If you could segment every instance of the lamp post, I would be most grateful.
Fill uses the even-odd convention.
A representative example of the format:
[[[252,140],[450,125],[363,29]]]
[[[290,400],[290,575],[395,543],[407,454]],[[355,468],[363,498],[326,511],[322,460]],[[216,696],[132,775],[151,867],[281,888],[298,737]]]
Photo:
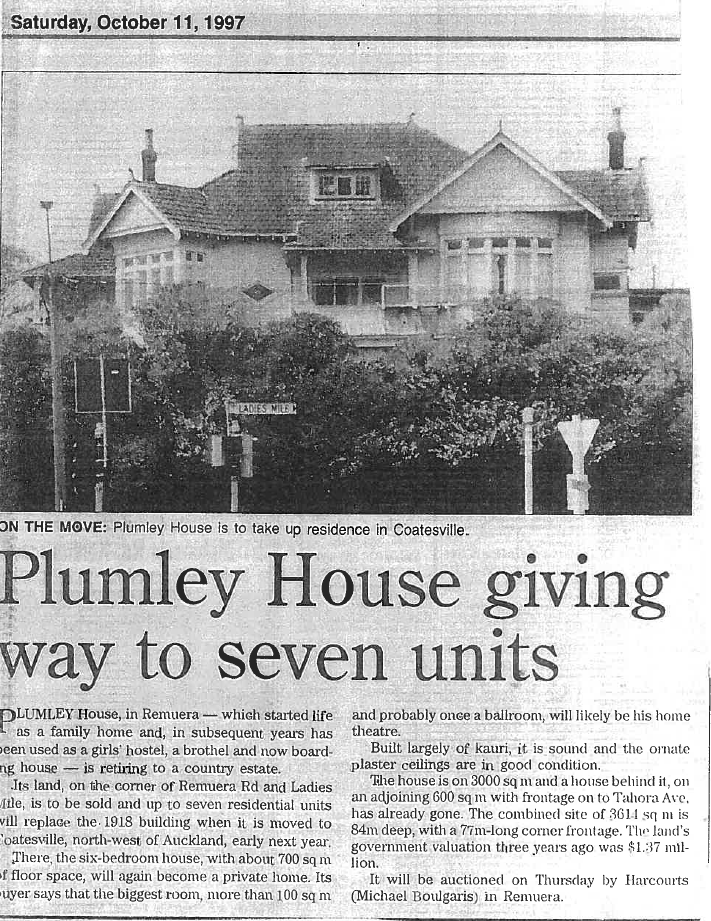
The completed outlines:
[[[64,416],[61,383],[61,358],[56,316],[53,301],[52,252],[49,213],[53,205],[53,201],[39,201],[46,215],[47,238],[49,263],[48,268],[48,295],[47,302],[50,326],[51,379],[52,385],[53,449],[54,481],[54,501],[55,511],[62,512],[66,505],[66,483],[64,437]]]

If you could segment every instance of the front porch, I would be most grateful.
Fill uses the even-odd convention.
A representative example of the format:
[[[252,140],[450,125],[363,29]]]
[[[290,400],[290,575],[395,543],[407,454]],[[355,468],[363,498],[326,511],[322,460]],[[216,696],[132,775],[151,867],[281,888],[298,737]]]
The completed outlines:
[[[526,300],[560,300],[561,290],[560,253],[556,236],[465,236],[438,234],[437,238],[426,241],[408,240],[404,246],[395,250],[351,251],[301,251],[296,258],[294,251],[288,256],[295,288],[319,306],[353,306],[376,305],[382,307],[455,307],[497,296],[517,295]]]

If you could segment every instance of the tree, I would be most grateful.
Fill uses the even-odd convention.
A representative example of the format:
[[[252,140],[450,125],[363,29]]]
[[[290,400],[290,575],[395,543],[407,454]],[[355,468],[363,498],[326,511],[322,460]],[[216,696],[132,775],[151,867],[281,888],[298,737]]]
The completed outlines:
[[[27,510],[52,508],[53,498],[51,411],[51,393],[48,358],[45,339],[33,328],[24,326],[0,332],[0,507],[6,510]]]
[[[404,374],[401,386],[417,395],[412,414],[393,418],[384,427],[372,428],[357,438],[351,471],[377,468],[438,470],[444,473],[467,468],[472,475],[495,460],[500,468],[519,466],[521,432],[520,415],[523,405],[535,407],[534,435],[541,462],[545,466],[557,441],[556,425],[576,413],[601,420],[589,458],[609,470],[625,468],[630,479],[642,456],[653,454],[659,461],[650,475],[659,478],[681,476],[684,482],[679,489],[683,494],[691,461],[691,375],[683,341],[671,342],[669,330],[623,329],[612,331],[577,323],[554,309],[538,311],[529,305],[506,301],[489,304],[479,328],[483,343],[475,350],[459,350],[446,362],[421,360]],[[680,506],[688,509],[688,492],[680,500]]]
[[[304,314],[257,329],[245,328],[231,312],[229,303],[196,286],[170,288],[140,312],[141,345],[126,340],[125,319],[107,311],[67,310],[67,355],[115,349],[130,353],[133,367],[134,412],[108,420],[112,463],[108,508],[124,510],[220,510],[229,501],[228,470],[211,469],[205,455],[210,435],[225,433],[225,399],[296,402],[297,416],[243,418],[255,441],[255,478],[242,490],[248,510],[271,512],[358,510],[385,505],[392,510],[520,511],[521,408],[533,405],[539,508],[562,512],[568,456],[555,426],[575,413],[602,421],[589,458],[595,499],[602,511],[688,511],[691,455],[691,382],[687,330],[673,309],[632,330],[607,330],[580,323],[559,312],[504,300],[492,301],[484,311],[471,348],[455,350],[443,360],[422,350],[406,359],[365,361],[336,323],[320,315]],[[43,338],[27,331],[2,340],[6,356],[0,418],[6,432],[2,450],[15,452],[6,465],[16,484],[8,491],[16,508],[52,492],[32,481],[36,468],[17,449],[30,427],[44,440],[43,457],[51,456],[46,352]],[[92,451],[95,417],[76,417],[72,411],[70,362],[64,367],[69,436]],[[76,507],[90,507],[90,477]],[[457,486],[445,505],[440,500],[451,484]],[[389,490],[387,503],[377,498],[380,489]]]
[[[8,288],[19,278],[23,270],[31,266],[33,261],[31,256],[23,249],[13,244],[3,242],[0,246],[0,295],[5,293]]]

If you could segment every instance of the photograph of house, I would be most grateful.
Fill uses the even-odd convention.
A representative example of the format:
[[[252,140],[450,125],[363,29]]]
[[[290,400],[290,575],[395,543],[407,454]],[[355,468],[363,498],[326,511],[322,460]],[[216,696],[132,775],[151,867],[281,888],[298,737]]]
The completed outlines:
[[[684,285],[683,205],[675,163],[679,145],[670,131],[676,103],[664,79],[645,86],[630,80],[614,94],[603,80],[517,79],[518,102],[505,85],[487,80],[391,78],[389,94],[375,81],[329,75],[301,83],[302,101],[287,78],[210,77],[211,93],[191,77],[161,79],[147,98],[137,77],[73,75],[41,97],[18,77],[16,116],[5,136],[3,176],[16,178],[4,203],[4,237],[18,255],[13,306],[3,313],[6,434],[0,445],[0,463],[8,473],[5,505],[24,508],[51,506],[54,395],[50,396],[48,316],[55,317],[67,422],[65,507],[92,509],[99,418],[75,412],[74,362],[100,355],[132,363],[133,412],[103,421],[102,474],[108,510],[221,511],[230,508],[230,473],[240,469],[240,459],[210,445],[232,430],[224,402],[295,406],[293,415],[240,417],[237,424],[257,445],[239,499],[247,512],[519,513],[522,509],[522,412],[532,407],[537,513],[565,513],[570,456],[556,426],[575,415],[601,420],[588,460],[592,513],[689,513],[691,489],[690,321]],[[52,94],[84,91],[78,113],[52,107]],[[39,143],[54,129],[64,157],[52,159]],[[48,123],[30,117],[31,104],[45,107]],[[45,232],[52,259],[41,258]]]

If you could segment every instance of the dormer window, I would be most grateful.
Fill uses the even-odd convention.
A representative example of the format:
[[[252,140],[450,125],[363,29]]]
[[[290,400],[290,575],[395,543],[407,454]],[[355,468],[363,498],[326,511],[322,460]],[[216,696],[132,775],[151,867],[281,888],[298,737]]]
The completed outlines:
[[[314,180],[312,184],[314,200],[374,200],[377,196],[377,175],[375,170],[366,171],[358,170],[315,170]]]

